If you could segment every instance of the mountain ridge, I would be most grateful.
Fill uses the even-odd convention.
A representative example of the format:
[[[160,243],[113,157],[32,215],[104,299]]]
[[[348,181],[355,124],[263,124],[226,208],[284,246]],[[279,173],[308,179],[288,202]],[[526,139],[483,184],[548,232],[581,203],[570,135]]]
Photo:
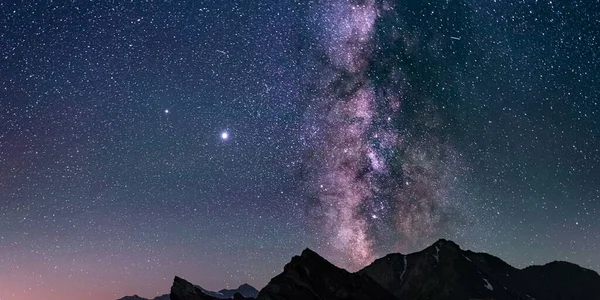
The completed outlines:
[[[204,295],[211,297],[215,299],[234,299],[235,295],[239,293],[243,297],[247,299],[255,298],[258,294],[258,290],[252,286],[246,283],[240,284],[239,288],[233,289],[222,289],[218,291],[213,291],[207,290],[198,285],[194,285],[175,275],[176,281],[182,280],[191,285],[193,287],[188,289],[198,288]],[[150,299],[141,297],[137,295],[130,296],[126,296],[116,300],[170,300],[170,293]]]
[[[530,266],[520,269],[512,266],[496,256],[483,252],[475,252],[463,249],[452,241],[441,239],[430,246],[420,251],[408,254],[389,254],[357,272],[370,276],[392,293],[398,299],[526,299],[532,298],[541,299],[600,299],[600,275],[594,271],[568,262],[552,262],[539,266]],[[569,276],[562,275],[567,269]],[[397,271],[404,275],[398,277]]]
[[[262,300],[366,300],[372,299],[385,300],[457,300],[466,299],[511,300],[564,300],[585,299],[600,300],[600,276],[596,271],[584,268],[574,263],[556,260],[542,265],[532,265],[520,269],[512,266],[496,256],[483,252],[464,250],[451,240],[441,239],[422,250],[408,254],[391,253],[377,259],[362,269],[353,273],[336,266],[309,248],[305,248],[300,254],[292,257],[281,273],[274,277],[253,297],[246,297],[238,292],[231,297],[235,300],[251,299]],[[175,276],[169,300],[215,300],[220,298],[207,294],[205,290]],[[123,300],[141,300],[132,298]]]

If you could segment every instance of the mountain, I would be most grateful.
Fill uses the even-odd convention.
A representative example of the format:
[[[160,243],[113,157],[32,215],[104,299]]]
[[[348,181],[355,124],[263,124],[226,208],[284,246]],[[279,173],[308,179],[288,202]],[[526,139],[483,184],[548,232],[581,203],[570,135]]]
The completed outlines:
[[[391,254],[379,259],[357,273],[371,277],[398,299],[429,299],[433,300],[452,299],[494,299],[498,300],[515,299],[559,300],[576,299],[600,299],[600,274],[567,262],[555,262],[540,266],[532,266],[521,270],[513,267],[496,257],[485,253],[478,253],[463,250],[453,242],[442,239],[422,251],[406,255],[398,254]]]
[[[259,292],[257,289],[247,284],[242,284],[236,289],[222,289],[217,292],[211,291],[206,290],[196,285],[196,287],[200,288],[203,293],[216,298],[223,299],[231,299],[236,293],[240,293],[243,296],[249,298],[256,298]]]
[[[368,300],[372,299],[385,300],[395,300],[394,296],[383,288],[370,277],[359,274],[350,273],[345,270],[335,266],[311,250],[306,248],[300,256],[296,256],[292,258],[291,262],[286,265],[283,272],[272,279],[259,293],[258,299],[271,300],[326,300],[335,299],[358,300]]]
[[[463,250],[454,242],[442,239],[425,249],[408,255],[393,253],[376,260],[370,265],[354,274],[335,266],[310,249],[305,249],[300,256],[294,256],[289,263],[285,265],[282,273],[276,276],[258,293],[257,300],[433,300],[573,300],[577,299],[600,300],[600,275],[594,271],[583,268],[571,263],[555,261],[541,266],[532,266],[521,269],[515,268],[493,255]],[[176,276],[170,293],[172,300],[214,300],[219,298],[204,293],[202,289]],[[249,299],[236,292],[233,299],[238,300]]]
[[[173,284],[171,288],[170,299],[173,300],[216,300],[223,299],[208,295],[204,292],[205,290],[198,286],[196,286],[185,280],[181,278],[176,276],[174,280]],[[235,300],[249,300],[255,298],[247,298],[238,292],[235,292],[231,297]]]
[[[522,295],[503,288],[504,285],[498,284],[497,278],[492,277],[482,272],[456,244],[450,241],[440,240],[433,245],[419,252],[407,255],[399,254],[391,254],[379,259],[358,272],[371,277],[399,299],[496,299],[500,300],[509,299],[527,299]],[[506,267],[511,273],[513,268],[501,261],[490,261],[491,269],[498,270],[498,273],[504,273]]]
[[[134,295],[132,296],[128,296],[118,299],[119,300],[148,300],[148,299],[140,297],[138,295]]]
[[[144,298],[137,295],[132,295],[134,296],[128,296],[118,299],[119,300],[149,300],[151,299]],[[169,294],[165,294],[165,295],[155,297],[151,300],[170,300]]]
[[[176,281],[182,280],[181,284],[185,286],[188,284],[183,284],[183,280],[195,288],[199,289],[202,294],[217,299],[249,299],[256,298],[258,294],[258,290],[248,284],[244,284],[240,285],[237,289],[223,289],[217,292],[206,290],[201,287],[197,285],[193,285],[190,283],[176,276]],[[151,300],[136,295],[124,297],[117,300]],[[166,294],[152,299],[153,300],[171,300],[170,294]],[[234,298],[235,294],[239,294],[242,298]]]
[[[248,284],[242,284],[236,289],[231,290],[229,289],[223,289],[218,292],[219,293],[227,298],[232,298],[236,293],[240,293],[243,296],[247,298],[255,298],[258,296],[259,292],[257,289]]]

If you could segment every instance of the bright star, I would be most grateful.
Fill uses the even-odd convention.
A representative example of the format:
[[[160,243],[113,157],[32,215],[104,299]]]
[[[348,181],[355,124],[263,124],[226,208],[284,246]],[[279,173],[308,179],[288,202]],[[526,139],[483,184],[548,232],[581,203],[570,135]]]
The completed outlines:
[[[222,140],[227,140],[229,137],[229,133],[227,131],[223,131],[225,132],[222,132],[220,136]]]
[[[169,113],[169,109],[165,109],[164,112],[166,114],[168,114]]]

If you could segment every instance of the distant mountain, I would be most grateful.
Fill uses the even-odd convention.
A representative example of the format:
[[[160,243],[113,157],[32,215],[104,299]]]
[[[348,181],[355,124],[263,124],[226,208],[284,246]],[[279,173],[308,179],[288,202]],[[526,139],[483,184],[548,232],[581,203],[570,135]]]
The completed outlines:
[[[212,297],[206,299],[234,299],[234,295],[238,294],[243,297],[237,299],[249,299],[256,298],[258,294],[258,290],[248,284],[244,284],[240,285],[237,289],[223,289],[217,292],[206,290],[201,287],[197,285],[193,285],[190,283],[180,278],[182,286],[188,286],[182,282],[188,283],[195,289],[199,289],[202,294],[206,296]],[[117,300],[151,300],[149,299],[143,298],[136,295],[124,297]],[[170,294],[166,294],[161,296],[153,298],[152,300],[171,300]]]
[[[148,299],[140,297],[138,295],[135,295],[131,296],[127,296],[116,300],[148,300]]]
[[[242,284],[236,289],[222,289],[217,292],[206,290],[201,287],[196,285],[196,287],[200,288],[204,294],[217,298],[222,299],[231,299],[236,293],[240,293],[243,296],[249,298],[256,298],[259,292],[257,289],[247,284]]]
[[[293,257],[289,263],[284,266],[283,272],[275,277],[258,293],[257,300],[484,300],[574,300],[579,299],[600,300],[600,275],[594,271],[580,267],[572,263],[555,261],[542,266],[532,266],[522,269],[514,268],[497,257],[484,253],[478,253],[462,249],[454,242],[442,239],[421,251],[407,255],[396,253],[378,259],[368,266],[354,274],[335,266],[310,249],[304,250],[300,256]],[[212,300],[219,299],[201,288],[175,276],[170,296],[172,300]],[[249,299],[237,293],[232,297],[237,300]],[[226,290],[218,291],[224,295]],[[243,284],[237,291],[242,290]]]
[[[128,296],[118,299],[119,300],[149,300],[151,299],[144,298],[137,295],[132,295],[134,296]],[[165,294],[165,295],[155,297],[151,300],[170,300],[169,294]]]
[[[170,297],[171,300],[214,300],[223,299],[207,295],[201,287],[196,286],[185,280],[181,278],[176,276],[173,283],[171,290]],[[231,296],[235,300],[249,300],[255,298],[247,298],[238,292]]]

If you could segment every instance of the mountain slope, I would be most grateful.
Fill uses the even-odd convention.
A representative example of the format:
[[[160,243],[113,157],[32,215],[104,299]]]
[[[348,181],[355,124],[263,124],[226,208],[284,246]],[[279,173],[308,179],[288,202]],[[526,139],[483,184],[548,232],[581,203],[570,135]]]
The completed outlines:
[[[399,299],[487,299],[519,299],[520,295],[515,295],[510,291],[500,288],[496,281],[482,273],[469,259],[456,244],[450,241],[440,240],[433,245],[421,251],[407,255],[397,254],[391,254],[377,260],[357,273],[368,275],[393,294]]]
[[[237,299],[241,299],[239,297],[250,299],[252,298],[256,298],[258,294],[258,290],[251,286],[245,283],[241,285],[236,289],[223,289],[217,292],[206,290],[201,287],[197,285],[192,284],[179,277],[175,277],[174,284],[175,287],[175,282],[178,282],[178,288],[186,287],[191,290],[193,290],[186,285],[188,284],[195,288],[199,289],[202,294],[212,297],[216,299],[234,299],[235,294],[239,294]],[[137,295],[132,296],[127,296],[117,300],[151,300]],[[166,294],[152,299],[153,300],[171,300],[170,294]]]
[[[198,286],[204,294],[217,298],[222,299],[231,299],[237,293],[247,298],[256,298],[259,292],[258,290],[251,286],[247,284],[241,284],[238,288],[234,289],[222,289],[217,292],[206,290]]]
[[[289,263],[285,265],[283,272],[272,279],[259,293],[257,299],[264,300],[445,300],[474,300],[478,299],[497,300],[573,300],[577,299],[600,300],[600,274],[567,262],[552,262],[542,266],[533,266],[522,269],[515,268],[493,255],[463,250],[452,241],[440,240],[421,251],[406,255],[395,253],[381,258],[356,273],[351,273],[335,266],[310,249],[304,250],[300,256],[293,257]],[[172,300],[214,300],[218,298],[205,294],[203,289],[175,276],[170,296]],[[238,300],[248,299],[236,292],[233,299]]]
[[[380,300],[394,300],[394,297],[369,277],[358,274],[350,273],[335,266],[311,250],[306,248],[300,256],[296,256],[292,258],[291,262],[286,265],[283,272],[272,279],[267,286],[260,291],[257,299],[266,300],[332,300],[336,299],[357,300],[377,299]]]
[[[128,296],[118,299],[119,300],[147,300],[149,299],[143,298],[137,295],[132,295],[134,296]]]
[[[194,285],[182,278],[175,276],[173,284],[171,288],[170,299],[173,300],[220,300],[221,298],[211,296],[204,293],[202,288]],[[235,300],[244,300],[255,299],[253,298],[247,298],[237,292],[231,297]]]
[[[580,267],[572,263],[555,261],[541,266],[531,266],[523,269],[521,279],[524,284],[521,288],[538,299],[600,299],[600,275],[594,271]]]
[[[600,299],[600,277],[596,272],[568,263],[551,263],[544,266],[529,267],[522,270],[513,267],[496,257],[488,254],[465,251],[451,241],[440,240],[431,246],[421,251],[407,255],[391,254],[379,259],[358,272],[372,278],[399,299],[429,299],[433,300],[454,299],[495,299],[499,300],[518,299],[558,300],[569,299]]]
[[[118,299],[119,300],[149,300],[151,299],[144,298],[137,295],[132,295],[134,296],[128,296]],[[170,300],[169,294],[165,294],[165,295],[155,297],[151,300]]]
[[[226,298],[232,298],[236,293],[240,293],[243,296],[248,298],[250,297],[254,298],[258,296],[259,291],[255,288],[252,286],[248,284],[243,284],[238,287],[239,288],[233,289],[223,289],[218,292]]]

